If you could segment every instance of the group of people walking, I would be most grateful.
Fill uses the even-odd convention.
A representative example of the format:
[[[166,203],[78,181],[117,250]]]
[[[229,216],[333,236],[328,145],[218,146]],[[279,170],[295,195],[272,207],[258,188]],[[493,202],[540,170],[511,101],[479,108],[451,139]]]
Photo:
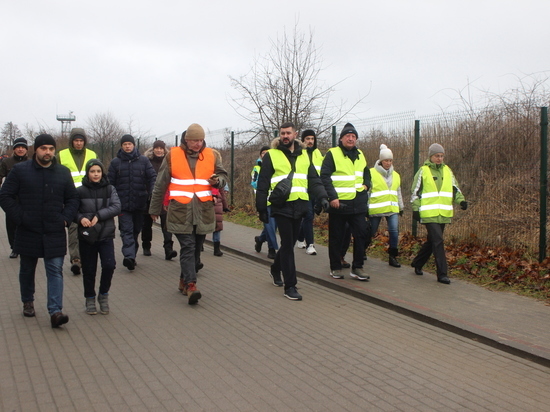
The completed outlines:
[[[313,210],[329,212],[328,249],[330,269],[329,274],[334,279],[344,279],[343,269],[351,267],[350,278],[366,282],[371,278],[364,269],[366,250],[382,219],[386,218],[389,235],[388,262],[391,267],[401,267],[397,258],[399,235],[398,229],[399,217],[403,215],[404,205],[401,189],[401,177],[394,169],[392,152],[384,143],[380,147],[379,157],[373,167],[369,167],[364,153],[357,147],[358,131],[348,122],[341,131],[338,146],[329,149],[324,158],[317,147],[314,130],[305,130],[301,136],[302,143],[296,139],[298,133],[293,123],[283,123],[279,130],[279,136],[273,140],[270,147],[262,147],[259,158],[252,172],[252,183],[256,196],[255,200],[259,218],[264,224],[264,232],[255,238],[255,250],[260,253],[263,242],[268,241],[269,257],[274,259],[269,272],[273,285],[284,288],[284,296],[292,300],[302,300],[296,288],[296,275],[294,247],[306,248],[306,254],[315,255],[313,236]],[[440,144],[434,143],[429,147],[428,158],[417,172],[413,180],[411,201],[414,219],[427,226],[428,238],[411,264],[416,275],[423,275],[422,268],[433,253],[435,258],[438,283],[450,284],[443,242],[443,232],[453,215],[453,203],[459,204],[464,211],[468,206],[450,168],[443,162],[445,151]],[[353,237],[353,259],[351,265],[346,262],[344,257],[350,242]],[[278,250],[275,233],[278,228],[281,246]],[[284,193],[284,202],[280,200],[280,193]]]
[[[146,227],[142,238],[143,255],[151,256],[152,222],[161,217],[165,259],[170,260],[178,255],[173,249],[172,234],[180,242],[180,289],[188,298],[188,304],[196,304],[202,296],[196,285],[196,272],[201,268],[200,255],[205,235],[217,231],[218,240],[215,255],[221,256],[219,245],[219,219],[217,229],[214,201],[227,185],[228,179],[219,152],[206,147],[204,130],[199,124],[192,124],[182,135],[181,144],[168,152],[163,141],[155,142],[149,157],[140,154],[133,136],[126,134],[119,139],[121,147],[107,170],[92,150],[86,148],[87,138],[83,129],[76,128],[71,131],[68,148],[56,154],[56,141],[50,134],[41,134],[35,138],[33,158],[27,158],[28,145],[24,138],[15,139],[13,146],[13,156],[0,164],[0,180],[5,178],[0,191],[0,205],[5,211],[9,242],[12,249],[10,258],[20,258],[19,278],[24,317],[34,317],[35,270],[39,258],[43,258],[47,280],[47,306],[52,327],[56,328],[68,322],[70,317],[63,313],[63,263],[67,248],[66,227],[69,233],[69,249],[71,270],[75,276],[82,272],[86,313],[93,315],[98,313],[96,299],[102,314],[109,314],[109,293],[116,264],[114,248],[115,220],[117,216],[122,243],[123,265],[130,271],[135,270],[139,233]],[[99,257],[101,267],[99,287],[96,294],[96,275]]]
[[[84,129],[76,128],[70,132],[69,147],[56,154],[56,141],[50,134],[41,134],[34,139],[34,155],[29,160],[27,141],[23,138],[14,140],[12,156],[0,163],[0,181],[5,178],[0,191],[0,205],[6,213],[6,225],[11,251],[10,258],[20,258],[19,278],[24,317],[34,317],[35,271],[38,259],[43,258],[48,285],[48,308],[52,327],[56,328],[68,322],[69,316],[63,313],[63,263],[67,248],[67,227],[71,272],[76,275],[82,272],[86,313],[93,315],[99,313],[109,314],[109,293],[116,264],[114,241],[117,216],[122,245],[123,264],[130,272],[136,268],[140,232],[144,256],[151,256],[152,225],[160,216],[165,260],[171,260],[178,255],[173,246],[173,236],[179,241],[179,289],[192,306],[203,296],[197,285],[197,273],[203,266],[200,257],[206,235],[213,232],[214,256],[223,256],[220,247],[221,213],[228,210],[225,194],[228,178],[220,153],[206,145],[204,128],[194,122],[182,134],[180,144],[168,151],[163,141],[156,141],[151,149],[143,156],[136,147],[134,136],[127,134],[121,137],[119,151],[106,170],[94,151],[86,147],[87,137]],[[268,242],[268,257],[274,260],[268,272],[274,285],[283,288],[285,298],[301,301],[297,286],[294,246],[305,248],[308,255],[316,255],[313,233],[313,213],[329,212],[329,249],[330,276],[338,280],[344,277],[343,269],[351,266],[350,277],[366,282],[371,278],[364,269],[365,252],[382,219],[387,219],[389,235],[389,264],[398,268],[398,220],[403,211],[400,175],[393,169],[393,152],[381,144],[379,158],[370,169],[364,154],[357,146],[358,132],[351,123],[346,124],[340,134],[339,144],[321,155],[314,130],[304,130],[299,141],[294,123],[281,124],[278,137],[261,149],[259,158],[252,172],[252,182],[256,195],[256,207],[265,230],[255,238],[255,251],[260,252],[264,242]],[[444,148],[435,142],[429,147],[428,158],[413,178],[412,199],[413,218],[426,226],[428,238],[411,264],[418,276],[430,256],[434,253],[439,283],[450,284],[443,242],[443,232],[453,215],[453,201],[466,210],[467,205],[451,170],[444,162]],[[353,240],[353,259],[350,265],[343,259],[352,236]],[[99,289],[95,289],[98,258],[101,266]],[[275,235],[279,230],[280,249]]]

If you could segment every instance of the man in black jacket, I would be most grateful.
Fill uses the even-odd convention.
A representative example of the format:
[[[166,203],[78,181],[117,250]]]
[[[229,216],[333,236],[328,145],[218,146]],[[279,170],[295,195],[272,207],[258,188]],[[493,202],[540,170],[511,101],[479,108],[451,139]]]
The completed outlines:
[[[27,154],[28,150],[27,140],[21,137],[14,140],[13,149],[13,155],[10,157],[3,160],[0,164],[0,182],[7,176],[15,164],[28,160]],[[6,229],[10,246],[12,250],[11,254],[8,256],[11,258],[17,258],[18,254],[13,251],[14,239],[16,226],[13,220],[6,215]]]
[[[327,195],[321,182],[318,174],[310,160],[304,145],[300,142],[295,140],[297,133],[293,123],[288,122],[281,125],[279,132],[280,137],[273,140],[270,150],[263,157],[261,170],[257,181],[256,207],[262,222],[267,223],[269,218],[267,210],[268,204],[268,196],[278,183],[294,171],[291,192],[287,200],[280,204],[271,203],[271,215],[275,217],[281,240],[281,246],[276,255],[270,271],[274,286],[284,286],[284,296],[292,300],[302,300],[302,296],[297,291],[296,286],[297,282],[294,252],[294,246],[297,240],[302,219],[308,211],[309,199],[309,194],[326,202]],[[281,278],[282,271],[284,282]]]
[[[134,137],[126,133],[121,139],[121,149],[117,152],[117,157],[112,160],[108,172],[108,180],[116,189],[122,204],[122,211],[118,218],[120,232],[122,241],[123,265],[131,271],[135,269],[137,251],[139,246],[138,237],[142,229],[144,214],[147,210],[147,202],[153,190],[156,179],[156,173],[148,158],[140,154],[136,147]]]
[[[13,167],[0,191],[0,205],[6,213],[17,224],[14,246],[14,251],[20,255],[20,269],[19,276],[24,316],[31,317],[35,316],[34,304],[35,280],[35,271],[38,258],[43,258],[48,284],[48,311],[51,317],[51,325],[54,329],[68,322],[68,316],[62,313],[63,299],[63,278],[62,269],[67,247],[65,228],[73,221],[80,203],[69,169],[57,163],[55,159],[55,141],[51,135],[41,134],[35,140],[33,161],[19,163]]]
[[[341,245],[345,238],[346,224],[348,224],[354,239],[353,246],[353,261],[350,276],[355,279],[362,281],[368,281],[370,277],[363,270],[364,253],[367,240],[367,226],[366,217],[368,210],[368,190],[371,186],[370,170],[363,152],[356,147],[358,133],[352,124],[347,123],[341,132],[338,146],[328,150],[324,158],[321,169],[321,178],[329,198],[330,205],[329,214],[329,243],[330,277],[337,279],[343,279]]]

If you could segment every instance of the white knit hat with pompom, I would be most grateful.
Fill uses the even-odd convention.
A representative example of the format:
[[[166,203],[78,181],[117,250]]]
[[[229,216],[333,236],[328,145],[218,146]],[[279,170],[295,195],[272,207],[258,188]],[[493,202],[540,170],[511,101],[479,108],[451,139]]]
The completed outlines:
[[[393,154],[392,152],[385,144],[381,144],[380,148],[380,152],[379,159],[380,161],[384,160],[393,159]]]

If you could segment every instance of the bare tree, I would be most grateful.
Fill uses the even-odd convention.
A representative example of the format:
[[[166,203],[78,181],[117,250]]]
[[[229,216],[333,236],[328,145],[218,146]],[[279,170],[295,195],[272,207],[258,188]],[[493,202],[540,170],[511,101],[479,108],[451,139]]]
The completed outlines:
[[[5,125],[0,134],[0,153],[4,153],[12,147],[14,140],[18,138],[23,137],[23,135],[18,126],[12,123],[13,122],[9,122],[5,124]]]
[[[100,158],[104,161],[112,159],[115,155],[118,147],[117,143],[125,132],[119,121],[109,112],[105,113],[98,113],[89,118],[87,122],[87,133],[89,137],[89,142],[94,145],[94,149]]]
[[[249,73],[238,78],[230,77],[232,86],[241,96],[230,99],[232,105],[239,115],[250,122],[257,133],[254,137],[270,136],[273,131],[277,129],[282,122],[292,121],[298,129],[313,128],[320,134],[330,129],[331,126],[341,120],[351,112],[366,96],[345,108],[346,102],[337,105],[331,104],[331,97],[336,88],[343,80],[331,85],[324,85],[319,78],[322,68],[322,60],[313,40],[313,33],[310,31],[308,36],[299,32],[297,22],[290,36],[286,32],[272,44],[271,51],[265,56],[256,59]]]

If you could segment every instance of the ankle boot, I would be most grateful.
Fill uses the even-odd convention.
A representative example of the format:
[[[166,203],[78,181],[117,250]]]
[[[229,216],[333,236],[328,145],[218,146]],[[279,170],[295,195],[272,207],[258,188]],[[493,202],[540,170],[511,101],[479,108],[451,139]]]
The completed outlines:
[[[213,251],[214,256],[223,256],[223,252],[221,252],[220,247],[220,242],[213,242],[214,248],[214,253]]]
[[[397,268],[401,267],[401,266],[397,259],[398,253],[398,249],[396,248],[390,248],[388,252],[389,254],[389,265],[393,267],[397,267]]]

